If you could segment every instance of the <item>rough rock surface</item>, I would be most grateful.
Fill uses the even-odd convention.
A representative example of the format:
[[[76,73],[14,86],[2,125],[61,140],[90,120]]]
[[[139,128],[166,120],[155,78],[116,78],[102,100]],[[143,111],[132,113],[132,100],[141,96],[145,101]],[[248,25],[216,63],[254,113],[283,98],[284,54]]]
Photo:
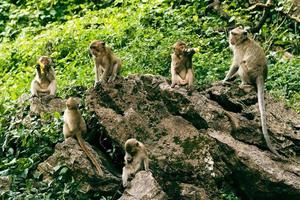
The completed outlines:
[[[162,191],[161,187],[158,184],[154,178],[151,172],[141,171],[136,174],[134,178],[131,182],[131,186],[125,190],[123,194],[119,199],[120,200],[164,200],[168,199],[166,193]]]
[[[171,199],[222,199],[222,194],[221,190],[222,186],[230,185],[237,189],[239,196],[246,199],[297,199],[300,194],[300,170],[299,166],[300,142],[300,117],[291,110],[285,108],[283,104],[266,95],[266,104],[268,129],[272,142],[278,151],[290,159],[284,161],[277,159],[273,154],[269,152],[263,138],[260,125],[257,101],[255,90],[247,94],[236,85],[229,86],[215,85],[203,91],[195,91],[188,95],[185,88],[171,88],[165,77],[148,75],[133,75],[126,78],[118,78],[114,83],[97,86],[89,91],[86,98],[86,104],[91,112],[95,112],[101,125],[100,135],[105,134],[118,145],[122,146],[128,138],[134,137],[143,142],[149,151],[151,161],[150,168],[161,186]]]
[[[61,112],[65,110],[65,104],[66,100],[62,100],[61,98],[51,98],[48,96],[44,96],[40,97],[35,97],[30,99],[30,111],[36,114],[51,112]]]
[[[87,149],[88,147],[96,157],[99,162],[101,167],[104,172],[104,176],[100,176],[96,174],[95,168],[82,149],[79,145],[76,139],[68,138],[64,142],[56,144],[54,154],[45,161],[39,164],[37,170],[43,174],[43,179],[46,181],[50,181],[53,175],[61,166],[65,166],[69,168],[74,174],[76,180],[82,183],[81,190],[87,192],[90,190],[95,190],[114,193],[120,186],[121,179],[115,175],[119,175],[114,168],[107,160],[104,154],[97,152],[86,142]]]

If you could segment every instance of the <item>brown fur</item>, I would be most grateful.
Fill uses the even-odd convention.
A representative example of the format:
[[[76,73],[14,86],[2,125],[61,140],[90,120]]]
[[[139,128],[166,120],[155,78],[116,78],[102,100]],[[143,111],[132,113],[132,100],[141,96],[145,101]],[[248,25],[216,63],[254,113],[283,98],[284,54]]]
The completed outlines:
[[[97,41],[92,41],[89,48],[90,48],[90,52],[93,57],[95,64],[94,71],[95,69],[95,86],[97,82],[113,82],[115,79],[120,70],[121,66],[121,60],[114,55],[109,47],[106,47],[105,42],[96,40]]]
[[[46,56],[43,56],[38,59],[38,63],[36,66],[36,75],[34,79],[31,83],[31,95],[32,97],[36,96],[47,95],[51,95],[55,96],[56,90],[56,75],[53,67],[52,66],[52,59]],[[44,69],[43,69],[41,65],[44,65]]]
[[[264,52],[260,45],[253,40],[254,39],[249,38],[247,31],[241,27],[238,27],[230,31],[229,40],[229,44],[233,51],[233,59],[232,64],[229,71],[226,76],[223,82],[230,80],[233,76],[239,76],[242,82],[241,85],[242,88],[252,85],[257,88],[258,100],[259,108],[261,117],[261,121],[262,131],[267,145],[270,150],[275,154],[280,157],[279,153],[276,150],[271,143],[269,135],[267,129],[265,108],[264,97],[264,82],[267,76],[268,71],[266,57]]]
[[[186,44],[184,42],[178,41],[173,46],[173,52],[171,56],[172,60],[171,65],[171,71],[172,79],[171,88],[175,87],[175,85],[179,85],[179,86],[188,84],[190,90],[193,86],[194,73],[192,67],[192,57],[195,53],[195,49],[193,48],[188,48]]]
[[[69,137],[73,137],[77,138],[79,144],[88,157],[96,168],[99,175],[103,176],[103,172],[96,158],[92,153],[86,146],[84,141],[82,137],[82,134],[86,133],[86,129],[87,130],[85,121],[81,115],[80,110],[79,112],[78,105],[79,105],[75,98],[70,97],[67,101],[66,104],[67,107],[64,113],[64,120],[63,131],[65,139]]]
[[[129,186],[128,181],[128,177],[133,176],[141,169],[143,163],[144,170],[148,171],[149,169],[149,161],[146,149],[143,144],[137,140],[132,138],[133,139],[128,139],[125,144],[125,156],[124,158],[125,162],[125,166],[123,167],[122,178],[123,186],[125,187]]]

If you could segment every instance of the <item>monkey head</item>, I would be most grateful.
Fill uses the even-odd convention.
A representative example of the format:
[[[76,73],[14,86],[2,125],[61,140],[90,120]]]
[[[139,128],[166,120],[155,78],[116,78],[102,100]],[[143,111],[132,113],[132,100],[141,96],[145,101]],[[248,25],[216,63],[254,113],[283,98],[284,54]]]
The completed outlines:
[[[244,28],[240,26],[234,29],[229,32],[229,41],[230,45],[238,45],[244,42],[244,41],[248,39],[248,34],[247,30],[244,29]]]
[[[131,163],[133,159],[133,158],[138,152],[140,148],[140,144],[139,143],[136,139],[132,138],[133,139],[128,139],[125,143],[125,151],[127,152],[126,159],[127,163]]]
[[[47,72],[52,64],[52,59],[46,56],[42,56],[38,59],[37,63],[36,68],[40,70],[43,75],[45,72],[46,70]]]
[[[181,55],[185,52],[183,51],[186,51],[187,47],[186,43],[182,42],[183,41],[180,41],[176,42],[173,46],[173,50],[176,55]]]
[[[69,110],[73,110],[71,109],[75,110],[78,109],[79,105],[79,101],[78,99],[73,97],[69,97],[66,102],[66,105]]]
[[[188,47],[185,42],[179,41],[177,42],[173,45],[173,52],[178,56],[182,55],[190,57],[197,52],[199,52],[199,49],[197,48],[188,48]]]
[[[89,47],[90,53],[91,55],[96,57],[101,54],[101,53],[105,51],[106,45],[105,47],[105,43],[104,41],[94,40],[96,41],[92,41]]]

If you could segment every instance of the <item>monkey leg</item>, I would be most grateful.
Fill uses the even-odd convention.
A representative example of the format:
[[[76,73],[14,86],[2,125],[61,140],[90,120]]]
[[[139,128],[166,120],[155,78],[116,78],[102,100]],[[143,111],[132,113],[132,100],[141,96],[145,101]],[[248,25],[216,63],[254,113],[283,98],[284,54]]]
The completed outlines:
[[[177,85],[183,85],[180,83],[185,83],[186,85],[186,81],[181,78],[178,74],[173,74],[172,77],[172,81],[171,88],[174,88],[176,84]]]
[[[72,137],[73,136],[72,132],[71,132],[69,127],[67,123],[64,123],[63,127],[63,131],[64,137],[65,139],[69,137]]]
[[[56,84],[56,80],[55,80],[51,81],[51,82],[48,87],[48,91],[50,92],[50,95],[55,96],[56,92],[56,86],[57,88]]]
[[[119,70],[119,64],[117,61],[113,66],[112,73],[108,80],[108,83],[110,83],[114,81],[116,77]]]
[[[40,85],[38,81],[34,80],[33,80],[31,84],[31,97],[39,96],[40,91],[42,93],[48,92],[47,91],[47,89],[43,89]]]

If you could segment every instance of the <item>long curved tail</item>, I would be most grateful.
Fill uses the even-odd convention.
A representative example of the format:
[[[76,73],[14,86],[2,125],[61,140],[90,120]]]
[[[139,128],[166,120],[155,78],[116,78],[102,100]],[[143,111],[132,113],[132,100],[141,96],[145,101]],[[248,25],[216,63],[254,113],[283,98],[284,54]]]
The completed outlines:
[[[88,150],[82,137],[81,136],[80,132],[76,133],[76,137],[77,139],[79,144],[88,157],[96,168],[97,170],[98,175],[103,176],[104,174],[101,168],[94,155],[92,155],[92,153]]]
[[[272,146],[270,138],[268,133],[266,121],[265,103],[264,100],[264,80],[262,76],[259,76],[256,81],[257,85],[257,91],[258,101],[260,113],[261,123],[263,135],[265,139],[266,143],[268,147],[271,151],[272,152],[279,157],[281,157],[281,156],[273,146]]]

